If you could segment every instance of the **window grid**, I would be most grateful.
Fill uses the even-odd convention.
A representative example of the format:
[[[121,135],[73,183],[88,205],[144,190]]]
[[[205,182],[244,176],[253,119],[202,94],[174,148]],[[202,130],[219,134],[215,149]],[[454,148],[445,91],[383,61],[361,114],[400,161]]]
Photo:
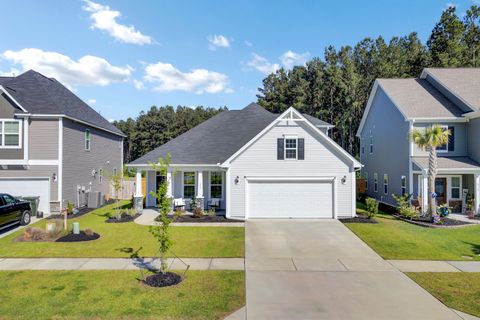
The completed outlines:
[[[295,138],[286,138],[285,141],[285,159],[297,159],[297,146],[298,148],[297,139]]]
[[[195,172],[184,172],[183,181],[183,188],[184,198],[190,199],[194,197],[195,194],[196,178]]]
[[[461,187],[460,178],[458,177],[452,177],[451,180],[451,198],[454,199],[460,199],[461,195],[460,194]]]
[[[210,197],[213,198],[222,198],[222,191],[223,179],[222,172],[210,172]]]
[[[20,120],[13,120],[7,119],[9,120],[0,120],[0,147],[7,148],[21,148],[21,124]]]

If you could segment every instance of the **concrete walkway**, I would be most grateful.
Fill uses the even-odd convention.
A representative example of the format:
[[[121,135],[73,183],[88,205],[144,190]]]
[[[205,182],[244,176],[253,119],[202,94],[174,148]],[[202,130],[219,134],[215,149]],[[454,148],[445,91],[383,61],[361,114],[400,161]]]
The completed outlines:
[[[160,267],[160,260],[156,258],[133,259],[123,258],[0,258],[0,271],[13,270],[132,270],[139,269],[158,270]],[[187,258],[175,259],[171,258],[167,260],[170,267],[175,270],[185,270],[189,264],[191,270],[244,270],[244,258]]]
[[[403,272],[480,272],[480,261],[439,261],[417,260],[386,260],[391,264],[397,269]]]
[[[194,227],[244,227],[244,222],[238,221],[240,222],[215,222],[209,223],[211,222],[193,223],[195,222],[190,223],[186,222],[178,223],[172,223],[171,226]],[[134,222],[141,225],[154,225],[155,219],[159,214],[157,210],[149,208],[151,209],[144,209],[142,215],[137,218]]]
[[[335,220],[248,220],[246,224],[246,319],[393,319],[462,319],[459,315],[448,308],[388,262],[384,260],[342,224]]]

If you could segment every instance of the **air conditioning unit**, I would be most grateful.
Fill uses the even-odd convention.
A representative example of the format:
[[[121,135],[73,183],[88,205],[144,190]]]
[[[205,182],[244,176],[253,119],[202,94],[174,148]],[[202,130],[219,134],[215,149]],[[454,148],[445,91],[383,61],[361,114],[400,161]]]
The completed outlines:
[[[102,206],[103,206],[104,202],[103,196],[101,192],[88,192],[87,195],[87,207],[90,208],[98,208]]]

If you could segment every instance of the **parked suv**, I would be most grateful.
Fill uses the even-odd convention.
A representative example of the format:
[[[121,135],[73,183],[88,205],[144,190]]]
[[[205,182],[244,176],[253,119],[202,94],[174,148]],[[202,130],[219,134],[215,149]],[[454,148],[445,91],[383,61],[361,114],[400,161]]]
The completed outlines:
[[[4,193],[0,193],[0,229],[10,226],[14,224],[19,223],[22,225],[26,225],[30,223],[31,217],[31,207],[30,202],[17,199],[10,195]]]

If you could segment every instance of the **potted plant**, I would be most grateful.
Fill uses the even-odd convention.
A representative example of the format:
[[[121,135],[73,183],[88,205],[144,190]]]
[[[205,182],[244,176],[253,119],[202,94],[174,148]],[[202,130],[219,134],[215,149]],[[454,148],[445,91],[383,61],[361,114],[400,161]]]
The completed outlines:
[[[474,199],[472,195],[470,194],[467,195],[466,206],[466,213],[469,219],[474,219],[475,217],[475,211],[473,210],[474,206]]]
[[[447,204],[443,204],[439,206],[438,207],[437,211],[441,217],[443,217],[447,216],[451,213],[451,209]]]

